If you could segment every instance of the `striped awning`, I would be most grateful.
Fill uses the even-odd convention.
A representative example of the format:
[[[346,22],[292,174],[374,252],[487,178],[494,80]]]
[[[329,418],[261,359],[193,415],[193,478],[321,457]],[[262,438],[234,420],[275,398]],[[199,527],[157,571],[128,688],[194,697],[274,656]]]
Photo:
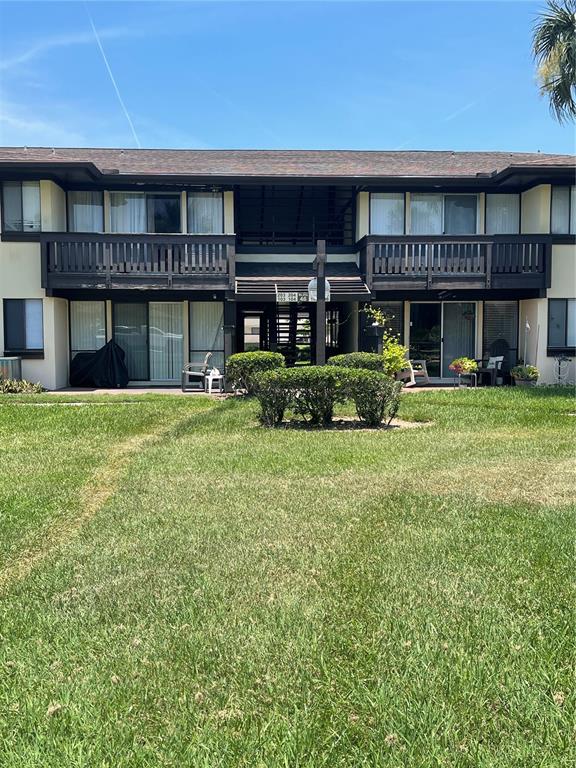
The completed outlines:
[[[308,283],[315,276],[310,264],[279,264],[275,265],[250,263],[238,263],[235,290],[238,299],[276,301],[277,295],[281,295],[284,300],[297,301],[307,301]],[[331,301],[367,301],[372,295],[355,264],[327,264],[326,277],[330,283]]]

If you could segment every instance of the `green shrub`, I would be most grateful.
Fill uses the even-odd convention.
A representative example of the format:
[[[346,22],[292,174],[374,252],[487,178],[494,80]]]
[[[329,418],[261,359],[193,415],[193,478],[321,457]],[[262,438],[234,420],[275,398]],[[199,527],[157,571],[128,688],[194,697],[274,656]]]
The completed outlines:
[[[354,402],[359,419],[369,426],[375,427],[380,425],[386,417],[390,423],[398,411],[400,390],[402,386],[401,382],[395,382],[388,376],[380,372],[365,370],[350,370],[347,374],[345,385],[347,394]]]
[[[408,349],[398,341],[397,337],[389,336],[384,340],[382,356],[384,360],[383,371],[389,376],[393,376],[407,367]]]
[[[527,365],[517,365],[511,369],[510,374],[515,379],[533,381],[537,381],[539,377],[539,370],[535,366]]]
[[[257,391],[262,410],[261,418],[264,423],[268,423],[272,420],[278,424],[280,420],[279,413],[289,407],[297,414],[309,420],[314,424],[328,424],[332,419],[335,403],[344,401],[346,394],[345,382],[348,371],[338,371],[334,367],[322,366],[308,366],[275,371],[273,376],[264,373],[257,377]],[[260,386],[266,390],[260,395]]]
[[[256,396],[259,402],[261,408],[260,419],[265,426],[275,426],[281,423],[286,409],[290,403],[291,393],[282,377],[287,371],[284,369],[277,369],[258,374],[257,379]]]
[[[392,377],[397,373],[405,368],[407,364],[407,348],[400,344],[395,337],[389,336],[385,341],[382,354],[367,352],[357,352],[339,355],[333,357],[328,360],[328,365],[357,369],[363,369],[382,372]]]
[[[354,353],[342,354],[331,357],[327,362],[328,365],[333,366],[355,369],[363,369],[381,372],[384,372],[384,358],[381,354],[366,352],[352,352]]]
[[[226,374],[228,379],[232,384],[235,389],[245,389],[248,394],[253,394],[255,391],[256,376],[261,373],[272,370],[284,367],[285,363],[283,355],[279,353],[262,351],[240,353],[234,354],[228,358],[226,366]]]
[[[0,394],[34,394],[41,393],[45,390],[40,383],[33,383],[26,380],[8,379],[4,379],[0,378]]]

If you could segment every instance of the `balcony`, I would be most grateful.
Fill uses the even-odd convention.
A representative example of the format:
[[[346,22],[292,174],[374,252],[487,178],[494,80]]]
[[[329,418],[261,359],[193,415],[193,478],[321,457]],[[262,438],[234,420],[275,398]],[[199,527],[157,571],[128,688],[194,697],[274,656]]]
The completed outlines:
[[[546,237],[530,236],[462,236],[458,237],[436,236],[371,236],[364,237],[360,244],[360,267],[371,290],[523,289],[542,290],[549,286],[550,248]]]
[[[227,290],[234,287],[235,275],[235,237],[225,235],[139,235],[45,233],[41,235],[42,263],[42,286],[48,290],[83,289],[119,289],[126,288],[184,290]]]

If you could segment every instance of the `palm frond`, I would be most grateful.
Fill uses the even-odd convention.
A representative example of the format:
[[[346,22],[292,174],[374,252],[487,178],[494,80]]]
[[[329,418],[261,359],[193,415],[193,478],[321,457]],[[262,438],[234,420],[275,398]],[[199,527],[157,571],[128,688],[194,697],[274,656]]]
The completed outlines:
[[[541,94],[548,96],[551,111],[560,123],[576,117],[576,0],[548,0],[547,7],[535,24],[533,39],[533,54],[538,67]]]

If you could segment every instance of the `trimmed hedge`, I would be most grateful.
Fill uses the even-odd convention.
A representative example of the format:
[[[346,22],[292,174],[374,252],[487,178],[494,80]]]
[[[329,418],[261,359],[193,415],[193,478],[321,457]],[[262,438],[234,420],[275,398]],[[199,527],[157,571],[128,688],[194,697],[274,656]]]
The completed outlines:
[[[290,407],[294,412],[315,424],[328,424],[332,419],[335,404],[344,400],[346,395],[342,372],[326,366],[309,366],[305,367],[285,369],[262,374],[257,377],[257,388],[256,392],[261,408],[261,419],[263,423],[270,426],[281,422],[286,408]]]
[[[346,375],[346,389],[350,399],[354,402],[357,414],[360,420],[370,426],[375,427],[380,425],[385,418],[389,424],[397,413],[399,405],[399,397],[402,383],[392,380],[389,376],[375,371],[363,370],[349,370]]]
[[[366,352],[352,352],[354,353],[342,354],[331,357],[327,362],[328,365],[353,369],[362,369],[383,372],[384,368],[384,358],[381,354]]]
[[[235,389],[245,389],[248,394],[254,394],[256,385],[256,378],[258,374],[280,368],[284,368],[285,362],[283,355],[279,353],[263,351],[256,351],[254,352],[237,353],[230,356],[227,361],[226,368],[226,374],[228,379],[232,384]]]
[[[348,368],[308,366],[308,367],[274,370],[257,375],[256,394],[261,407],[260,420],[267,426],[274,426],[281,423],[288,408],[317,425],[326,425],[331,422],[335,404],[350,399],[354,402],[359,419],[370,426],[378,426],[386,417],[390,422],[397,412],[402,384],[394,381],[382,372]]]

